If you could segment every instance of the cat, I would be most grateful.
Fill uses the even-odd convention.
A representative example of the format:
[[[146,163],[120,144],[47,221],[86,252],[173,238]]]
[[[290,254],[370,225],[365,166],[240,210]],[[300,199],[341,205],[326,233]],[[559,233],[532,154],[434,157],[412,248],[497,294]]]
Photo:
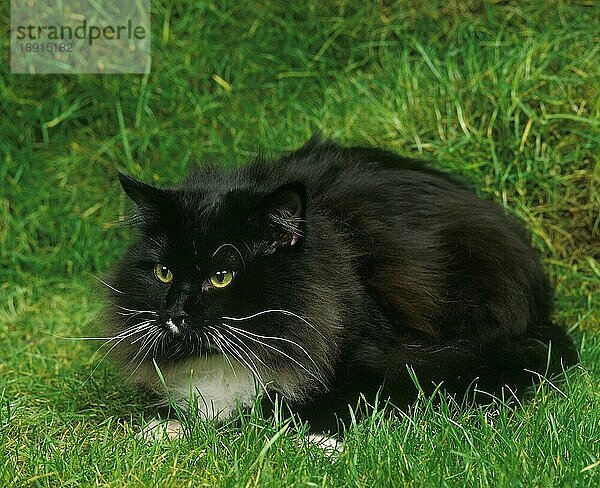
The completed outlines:
[[[523,226],[495,203],[478,198],[466,183],[421,161],[407,159],[382,149],[340,146],[315,134],[303,147],[274,161],[261,158],[230,170],[208,164],[195,167],[179,185],[161,189],[119,173],[121,185],[135,206],[129,222],[140,234],[109,276],[109,332],[113,338],[111,349],[133,381],[184,407],[194,398],[199,415],[209,419],[230,417],[262,395],[267,403],[275,396],[309,423],[314,432],[334,432],[358,398],[387,400],[403,409],[415,399],[418,389],[429,395],[439,387],[460,400],[478,395],[522,392],[542,375],[554,376],[579,360],[569,335],[552,322],[553,289]]]

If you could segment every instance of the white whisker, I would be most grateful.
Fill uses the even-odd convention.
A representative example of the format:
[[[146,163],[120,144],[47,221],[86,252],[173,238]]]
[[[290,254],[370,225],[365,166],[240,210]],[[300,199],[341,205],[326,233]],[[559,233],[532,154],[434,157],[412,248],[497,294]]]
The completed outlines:
[[[45,333],[62,340],[109,340],[109,341],[114,339],[114,337],[66,337],[57,335],[50,332],[44,331]]]
[[[144,329],[151,326],[149,323],[143,326],[139,325],[135,327],[135,330],[129,330],[125,333],[122,333],[108,340],[98,348],[97,352],[112,341],[116,341],[108,350],[103,356],[93,369],[88,377],[83,384],[84,386],[88,382],[107,356],[123,341],[129,337],[136,334],[144,331]]]
[[[106,286],[112,290],[120,294],[122,294],[124,295],[125,293],[117,289],[100,278],[95,275],[92,274],[93,277]]]
[[[158,315],[158,312],[150,310],[141,310],[133,309],[121,306],[122,305],[114,304],[113,302],[113,305],[122,310],[124,310],[130,312],[143,313],[147,313],[155,315]]]
[[[270,309],[268,310],[264,310],[248,316],[244,317],[229,317],[223,316],[222,318],[226,320],[241,321],[249,320],[265,314],[272,313],[280,313],[297,318],[309,326],[322,337],[326,339],[320,331],[316,327],[303,317],[293,312],[287,310],[279,309]]]
[[[293,362],[318,381],[324,386],[328,386],[322,381],[322,379],[304,365],[280,349],[272,345],[262,341],[256,338],[261,336],[254,334],[242,329],[235,328],[227,324],[222,324],[229,328],[233,329],[243,336],[276,352]],[[316,367],[316,364],[310,355],[304,349],[299,346],[313,363]],[[266,339],[282,339],[284,338],[267,337],[263,337]]]
[[[144,354],[138,364],[130,374],[128,379],[132,377],[142,364],[150,352],[154,343],[163,333],[160,329],[150,330],[146,335],[147,340],[143,342],[138,352],[134,357],[128,364],[126,368],[135,361],[140,354]],[[147,352],[143,353],[144,349]]]
[[[212,258],[213,257],[219,252],[219,250],[226,246],[232,247],[238,254],[240,256],[244,269],[246,269],[246,266],[244,258],[242,254],[236,246],[230,243],[224,243],[216,249],[215,253],[214,251]]]
[[[134,327],[130,328],[108,340],[99,347],[96,352],[100,351],[101,349],[116,339],[118,344],[123,340],[128,338],[138,333],[142,333],[146,329],[153,327],[150,323],[146,322],[144,323],[138,324]],[[108,350],[107,355],[117,345],[115,344]],[[102,358],[106,357],[106,355]]]
[[[140,339],[143,339],[142,343],[138,349],[137,353],[134,356],[127,364],[124,369],[128,369],[130,365],[132,365],[142,352],[145,347],[150,341],[151,336],[155,335],[158,329],[151,326],[146,329],[141,337],[130,343],[132,345]]]
[[[224,357],[229,365],[235,377],[237,378],[237,374],[234,367],[229,358],[227,353],[228,351],[224,344],[213,334],[211,334],[213,338],[213,339],[219,348],[222,352]]]
[[[232,330],[224,329],[219,329],[224,333],[228,333],[231,337],[232,340],[236,340],[238,344],[243,351],[247,351],[249,353],[266,368],[270,367],[253,351],[245,343],[242,338],[238,337]]]
[[[256,368],[255,364],[250,357],[246,354],[247,358],[252,362],[252,366],[243,358],[241,354],[243,351],[236,347],[233,342],[222,335],[219,330],[215,327],[209,327],[222,339],[225,348],[229,350],[235,359],[236,359],[248,368],[258,382],[265,393],[270,399],[269,393],[262,377]],[[224,329],[222,332],[226,332]]]
[[[311,361],[317,368],[317,365],[305,348],[301,346],[301,345],[294,341],[289,339],[276,336],[266,336],[258,334],[242,329],[237,328],[229,324],[222,324],[230,329],[241,332],[257,338],[268,340],[276,340],[288,343],[293,345],[300,349]]]

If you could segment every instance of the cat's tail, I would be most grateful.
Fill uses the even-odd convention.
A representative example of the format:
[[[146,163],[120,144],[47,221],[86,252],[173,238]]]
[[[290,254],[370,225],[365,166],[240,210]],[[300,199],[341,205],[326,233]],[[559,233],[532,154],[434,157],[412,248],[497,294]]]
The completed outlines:
[[[577,363],[579,359],[577,350],[572,340],[563,328],[552,324],[529,335],[505,338],[487,346],[488,359],[485,366],[479,368],[480,384],[483,389],[487,388],[493,392],[497,392],[506,386],[521,393],[529,387],[540,382],[544,379],[552,381],[563,374],[565,370]]]
[[[542,342],[544,348],[547,351],[546,356],[548,375],[553,376],[562,373],[565,369],[578,363],[579,359],[578,351],[573,341],[563,328],[557,325],[551,323],[550,325],[542,329],[538,334],[537,340]]]
[[[546,379],[552,381],[556,380],[564,371],[578,362],[578,352],[573,342],[564,329],[552,324],[527,335],[499,338],[492,341],[459,340],[426,348],[427,352],[414,362],[417,379],[427,392],[434,385],[441,383],[446,391],[454,395],[485,402],[492,397],[523,396],[534,385]]]

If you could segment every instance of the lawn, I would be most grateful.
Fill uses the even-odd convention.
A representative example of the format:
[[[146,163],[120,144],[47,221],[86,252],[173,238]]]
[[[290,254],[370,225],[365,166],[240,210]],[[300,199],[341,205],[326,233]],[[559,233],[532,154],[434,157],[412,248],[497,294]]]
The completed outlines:
[[[460,1],[440,2],[217,2],[164,0],[153,2],[152,69],[149,75],[12,75],[9,70],[7,30],[0,38],[4,52],[0,72],[0,486],[108,485],[113,486],[600,486],[600,37],[600,7],[593,2],[499,2]],[[543,384],[523,407],[457,409],[448,401],[434,407],[425,399],[394,421],[375,416],[349,429],[344,451],[334,459],[303,441],[300,429],[253,415],[240,426],[192,423],[190,435],[178,442],[148,444],[134,437],[152,413],[144,396],[126,383],[95,343],[57,338],[100,335],[101,289],[94,276],[106,272],[132,237],[116,224],[127,208],[115,174],[117,169],[160,185],[177,181],[196,160],[238,165],[259,152],[274,155],[301,145],[315,129],[344,143],[382,146],[403,154],[435,161],[435,166],[466,177],[484,198],[495,200],[526,223],[556,287],[556,321],[571,332],[580,349],[581,365],[568,372],[564,384]],[[0,18],[9,25],[8,2],[1,3]]]

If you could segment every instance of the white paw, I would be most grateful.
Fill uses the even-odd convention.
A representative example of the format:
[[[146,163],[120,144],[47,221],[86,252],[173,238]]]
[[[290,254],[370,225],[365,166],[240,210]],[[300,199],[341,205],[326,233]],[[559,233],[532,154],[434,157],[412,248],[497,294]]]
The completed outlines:
[[[326,455],[331,456],[343,451],[343,443],[337,439],[333,437],[325,435],[319,434],[310,434],[307,439],[310,442],[314,444],[323,450]]]
[[[137,436],[138,438],[150,441],[171,440],[177,439],[183,436],[184,429],[181,423],[176,420],[159,420],[155,418],[150,421]]]

